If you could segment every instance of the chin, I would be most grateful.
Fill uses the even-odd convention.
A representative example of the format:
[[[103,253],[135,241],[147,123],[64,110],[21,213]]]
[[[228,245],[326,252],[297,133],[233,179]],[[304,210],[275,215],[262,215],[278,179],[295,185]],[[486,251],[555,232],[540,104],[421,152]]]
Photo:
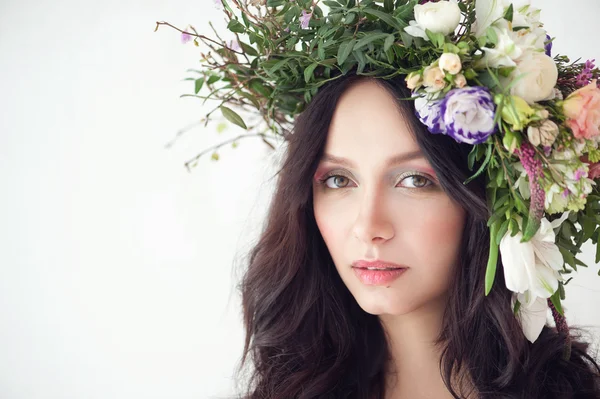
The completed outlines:
[[[404,296],[385,287],[378,287],[379,289],[372,292],[362,292],[357,295],[353,295],[359,306],[366,312],[373,315],[382,315],[386,314],[399,316],[407,314],[419,307],[418,304],[405,297]]]

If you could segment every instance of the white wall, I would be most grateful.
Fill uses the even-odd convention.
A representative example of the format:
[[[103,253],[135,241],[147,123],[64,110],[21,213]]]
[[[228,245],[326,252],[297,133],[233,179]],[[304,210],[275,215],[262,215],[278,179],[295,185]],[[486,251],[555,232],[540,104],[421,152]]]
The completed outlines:
[[[222,20],[212,0],[192,1],[125,0],[81,1],[1,0],[0,5],[0,180],[3,194],[0,199],[0,398],[15,399],[62,398],[208,398],[232,394],[230,376],[241,354],[243,338],[233,264],[239,265],[261,221],[272,184],[266,180],[272,170],[272,154],[256,139],[246,139],[237,149],[225,148],[217,164],[206,158],[189,174],[182,164],[201,150],[243,131],[233,126],[219,137],[213,125],[192,130],[167,151],[163,147],[179,129],[201,118],[213,105],[201,108],[198,100],[177,98],[191,89],[184,70],[198,65],[199,55],[193,44],[181,45],[178,33],[165,27],[154,33],[155,21],[165,20],[182,27],[189,23],[210,34],[207,20]],[[557,37],[555,48],[574,57],[600,58],[600,51],[595,40],[600,4],[595,0],[575,0],[567,6],[563,0],[545,0],[543,17],[550,32]],[[573,280],[566,304],[570,323],[600,327],[600,280],[594,268]],[[584,258],[592,264],[593,253]]]

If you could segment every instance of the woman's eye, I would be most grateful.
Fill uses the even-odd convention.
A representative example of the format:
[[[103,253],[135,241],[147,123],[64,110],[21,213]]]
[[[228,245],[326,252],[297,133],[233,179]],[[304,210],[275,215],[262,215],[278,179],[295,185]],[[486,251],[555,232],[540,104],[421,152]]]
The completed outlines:
[[[344,176],[338,175],[333,175],[331,176],[330,176],[324,180],[324,184],[329,188],[344,188],[349,184],[350,180],[350,179]],[[333,186],[329,184],[330,183],[334,184],[333,185]]]
[[[415,175],[411,175],[407,176],[401,180],[401,182],[410,181],[412,180],[412,186],[407,187],[410,188],[424,188],[434,183],[431,180],[424,176],[417,174],[413,174]]]

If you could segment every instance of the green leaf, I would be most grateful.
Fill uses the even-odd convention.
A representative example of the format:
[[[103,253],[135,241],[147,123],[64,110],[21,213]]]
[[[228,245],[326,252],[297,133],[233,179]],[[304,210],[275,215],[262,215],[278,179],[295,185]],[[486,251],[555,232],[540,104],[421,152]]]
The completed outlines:
[[[377,10],[366,8],[362,10],[365,13],[373,16],[381,20],[387,24],[391,26],[400,31],[402,31],[406,25],[402,24],[392,16],[384,12]]]
[[[560,290],[558,288],[555,293],[550,297],[552,303],[558,312],[562,315],[564,315],[564,313],[561,302],[560,294]]]
[[[343,23],[348,25],[354,23],[357,15],[356,13],[348,13],[344,19]]]
[[[240,33],[244,33],[246,28],[245,28],[243,24],[238,21],[238,20],[233,19],[228,23],[227,27],[231,32]]]
[[[426,34],[432,43],[438,48],[443,48],[444,46],[445,41],[445,37],[443,34],[439,33],[435,33],[431,31],[428,29],[426,29]]]
[[[367,60],[364,54],[360,51],[353,51],[354,56],[357,60],[359,64],[357,70],[357,74],[358,74],[362,73],[367,62]]]
[[[357,41],[353,48],[353,51],[361,48],[369,43],[373,42],[375,40],[386,38],[389,36],[387,33],[369,33],[364,37]]]
[[[506,12],[503,18],[512,23],[513,19],[514,9],[513,4],[511,3]]]
[[[508,230],[509,224],[509,220],[505,220],[500,227],[496,235],[495,239],[496,245],[499,245],[502,239],[507,232]]]
[[[515,303],[513,311],[515,315],[516,314],[518,314],[516,313],[520,310],[521,304],[519,300],[516,300]]]
[[[495,277],[497,265],[498,255],[498,246],[495,241],[496,229],[496,224],[493,224],[490,230],[490,244],[488,261],[486,269],[485,282],[485,295],[487,296],[490,292],[492,288]]]
[[[491,158],[492,154],[492,145],[488,145],[486,149],[486,157],[484,161],[476,173],[472,176],[467,179],[463,184],[467,184],[471,181],[479,176],[485,169]]]
[[[325,51],[324,46],[322,40],[318,42],[317,54],[320,60],[324,60],[326,55],[325,56]]]
[[[339,47],[337,56],[338,64],[342,65],[351,53],[356,42],[357,41],[353,39],[346,43],[342,43]]]
[[[220,80],[221,79],[220,76],[216,75],[213,75],[209,77],[209,79],[205,82],[209,85],[210,85]]]
[[[258,51],[251,46],[241,41],[239,42],[241,47],[246,54],[252,56],[257,56],[259,55]]]
[[[257,98],[251,94],[243,91],[241,91],[240,94],[244,97],[251,101],[254,106],[258,109],[260,109],[260,104]]]
[[[595,259],[595,263],[599,263],[600,261],[600,243],[599,241],[596,245],[596,252]]]
[[[496,45],[498,42],[498,37],[494,27],[490,27],[486,30],[487,42]]]
[[[204,83],[204,79],[203,77],[195,80],[195,90],[194,88],[195,94],[198,94],[202,87]]]
[[[394,0],[384,0],[384,11],[388,13],[389,13],[393,12],[394,8]]]
[[[490,226],[495,223],[499,219],[504,217],[505,212],[511,208],[511,204],[508,204],[496,210],[487,222],[487,225]]]
[[[395,40],[395,35],[393,34],[389,34],[384,43],[384,52],[387,52],[392,45],[394,44]]]
[[[234,111],[229,108],[222,105],[220,109],[224,117],[228,120],[234,124],[239,126],[243,128],[243,129],[247,129],[247,127],[245,123],[241,117]]]
[[[304,79],[306,83],[308,83],[313,74],[313,73],[315,69],[319,64],[315,62],[308,66],[304,71]]]

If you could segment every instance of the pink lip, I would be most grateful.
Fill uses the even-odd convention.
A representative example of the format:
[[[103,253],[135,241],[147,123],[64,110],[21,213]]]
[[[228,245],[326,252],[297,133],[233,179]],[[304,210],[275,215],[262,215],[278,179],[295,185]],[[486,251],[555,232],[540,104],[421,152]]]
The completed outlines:
[[[366,285],[383,285],[388,284],[396,279],[406,271],[408,267],[392,263],[380,261],[372,261],[372,262],[361,260],[353,262],[353,270],[357,277]],[[369,270],[368,267],[375,268],[393,268],[393,270]]]

